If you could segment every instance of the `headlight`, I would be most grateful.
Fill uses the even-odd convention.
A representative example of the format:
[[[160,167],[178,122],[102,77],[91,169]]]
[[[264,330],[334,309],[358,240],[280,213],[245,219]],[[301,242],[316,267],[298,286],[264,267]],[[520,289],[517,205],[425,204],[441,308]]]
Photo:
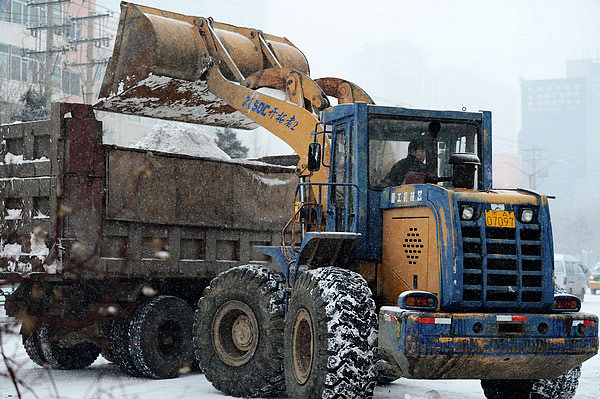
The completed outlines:
[[[524,223],[530,223],[533,219],[533,215],[534,213],[532,209],[523,209],[521,215],[521,221]]]
[[[461,217],[463,220],[470,220],[473,218],[474,214],[474,210],[472,206],[465,206],[462,208],[462,212]]]

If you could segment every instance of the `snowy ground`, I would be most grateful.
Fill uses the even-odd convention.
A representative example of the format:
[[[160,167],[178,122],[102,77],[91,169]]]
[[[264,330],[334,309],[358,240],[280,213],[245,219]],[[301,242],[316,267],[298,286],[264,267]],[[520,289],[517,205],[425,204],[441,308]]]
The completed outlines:
[[[49,371],[36,366],[27,357],[16,335],[1,336],[3,351],[0,355],[15,360],[16,377],[25,384],[19,387],[21,398],[86,399],[105,399],[114,398],[133,399],[137,398],[150,399],[192,399],[224,399],[228,397],[215,390],[202,374],[189,374],[173,380],[148,380],[129,377],[122,373],[112,364],[100,357],[89,369],[78,371]],[[478,381],[465,380],[439,381],[401,379],[388,386],[378,387],[375,392],[375,399],[391,398],[408,399],[480,399],[484,397]],[[575,399],[595,399],[600,397],[600,357],[597,356],[584,363],[579,387]],[[19,397],[10,379],[6,376],[7,368],[4,360],[0,357],[0,399],[14,399]],[[591,313],[600,314],[600,296],[586,295],[582,311]],[[5,323],[10,320],[0,317],[0,323]]]

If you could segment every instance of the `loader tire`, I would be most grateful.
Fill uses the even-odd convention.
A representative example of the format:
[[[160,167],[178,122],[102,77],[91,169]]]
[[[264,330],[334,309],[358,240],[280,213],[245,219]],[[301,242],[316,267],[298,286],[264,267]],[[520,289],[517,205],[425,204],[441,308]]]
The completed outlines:
[[[174,296],[156,296],[142,303],[132,314],[128,329],[129,341],[129,353],[135,367],[143,377],[158,379],[175,378],[181,374],[189,371],[193,355],[192,336],[193,312],[190,306],[183,300]]]
[[[311,398],[318,399],[335,398],[346,399],[371,398],[376,383],[377,373],[375,366],[377,359],[376,345],[377,339],[377,318],[371,292],[366,282],[359,274],[332,266],[304,272],[294,284],[286,318],[284,338],[284,354],[285,374],[287,394],[290,399]]]
[[[533,390],[531,397],[533,399],[543,399],[547,398],[558,399],[572,399],[578,386],[581,373],[581,366],[577,366],[566,373],[554,379],[548,379],[538,380],[534,383]]]
[[[68,347],[61,346],[58,341],[65,332],[61,329],[56,328],[48,325],[43,324],[37,326],[30,336],[28,337],[34,345],[32,347],[35,351],[34,356],[42,355],[38,358],[42,361],[42,366],[58,370],[75,370],[87,368],[96,360],[100,353],[100,348],[92,342],[86,342]],[[32,358],[34,362],[38,363]]]
[[[120,370],[129,375],[135,377],[141,377],[142,375],[135,365],[131,356],[129,349],[129,333],[128,335],[129,319],[126,317],[120,317],[111,321],[109,325],[106,326],[107,332],[104,338],[106,347],[104,357],[118,366]]]
[[[282,274],[272,269],[257,265],[246,265],[233,268],[218,275],[204,291],[203,296],[199,301],[195,319],[194,332],[194,342],[198,361],[207,378],[214,387],[227,395],[239,397],[280,397],[285,391],[283,368],[283,338],[285,294],[285,279]]]
[[[481,380],[481,384],[484,394],[487,399],[505,399],[509,398],[514,399],[530,399],[530,396],[535,380]]]
[[[579,365],[566,373],[554,379],[528,380],[482,380],[481,385],[487,399],[502,399],[506,398],[523,399],[572,399],[579,384],[579,378],[581,373]]]

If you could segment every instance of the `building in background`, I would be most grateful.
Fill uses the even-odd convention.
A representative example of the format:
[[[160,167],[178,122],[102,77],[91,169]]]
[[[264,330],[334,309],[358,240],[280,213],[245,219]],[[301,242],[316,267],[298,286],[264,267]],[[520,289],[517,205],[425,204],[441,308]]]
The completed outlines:
[[[600,197],[600,186],[598,178],[600,170],[597,160],[600,149],[599,123],[600,119],[600,60],[577,60],[567,62],[567,77],[558,79],[534,80],[522,80],[522,126],[519,138],[519,149],[524,161],[524,165],[534,177],[531,188],[556,195],[559,208],[578,206],[588,199]]]
[[[563,78],[539,80],[526,80],[521,82],[522,96],[522,126],[519,138],[519,149],[523,159],[523,167],[532,178],[530,188],[556,196],[551,205],[555,229],[555,244],[561,252],[577,255],[586,254],[590,262],[600,261],[600,237],[593,221],[600,219],[600,165],[598,158],[600,151],[600,59],[582,59],[567,61],[567,76]]]
[[[47,94],[54,101],[66,101],[92,103],[96,98],[112,46],[118,16],[106,10],[98,9],[94,0],[34,0],[30,1],[18,0],[0,0],[0,104],[3,112],[0,112],[0,123],[6,123],[12,119],[22,97],[28,91]]]

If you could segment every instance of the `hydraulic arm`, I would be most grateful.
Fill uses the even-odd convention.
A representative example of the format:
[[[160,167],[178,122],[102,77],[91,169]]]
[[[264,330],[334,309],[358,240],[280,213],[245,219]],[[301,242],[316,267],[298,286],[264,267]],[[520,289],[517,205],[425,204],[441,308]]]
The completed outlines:
[[[359,101],[373,103],[370,97],[355,84],[338,78],[326,78],[315,81],[308,76],[309,66],[304,54],[285,38],[267,34],[259,30],[234,26],[216,22],[209,18],[193,17],[124,2],[113,56],[109,62],[96,109],[196,123],[245,129],[253,129],[260,125],[288,144],[301,157],[296,171],[300,177],[309,177],[312,183],[327,183],[329,168],[310,173],[307,168],[307,147],[315,139],[310,133],[321,130],[317,113],[330,106],[328,96],[335,97],[339,103]],[[279,89],[283,94],[281,98],[265,93],[262,88]],[[330,147],[325,137],[322,158],[328,159]],[[321,203],[326,206],[326,190],[322,190]]]

